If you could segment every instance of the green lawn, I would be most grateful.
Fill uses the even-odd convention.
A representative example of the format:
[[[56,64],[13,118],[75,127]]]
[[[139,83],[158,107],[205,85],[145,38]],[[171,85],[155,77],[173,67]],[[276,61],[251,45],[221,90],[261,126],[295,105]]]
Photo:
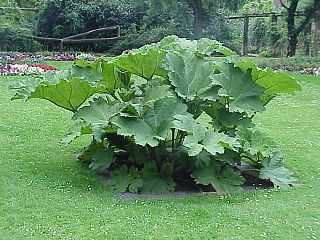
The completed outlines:
[[[39,62],[40,64],[52,66],[58,68],[59,70],[63,70],[68,68],[73,62],[69,61],[43,61]]]
[[[268,107],[268,111],[256,117],[256,121],[258,128],[269,134],[277,140],[285,157],[285,166],[294,172],[303,185],[289,189],[249,192],[222,196],[204,195],[169,199],[139,200],[120,201],[95,175],[77,163],[73,155],[88,143],[88,139],[81,139],[68,146],[60,146],[58,142],[70,125],[70,113],[54,106],[43,100],[32,100],[26,103],[19,101],[10,101],[11,93],[8,89],[9,84],[17,80],[17,77],[0,77],[0,151],[1,155],[0,186],[0,240],[34,240],[63,239],[82,240],[143,239],[212,239],[231,240],[264,239],[291,240],[320,239],[320,169],[319,165],[320,147],[320,77],[294,75],[301,83],[303,91],[292,95],[285,95],[274,100]]]

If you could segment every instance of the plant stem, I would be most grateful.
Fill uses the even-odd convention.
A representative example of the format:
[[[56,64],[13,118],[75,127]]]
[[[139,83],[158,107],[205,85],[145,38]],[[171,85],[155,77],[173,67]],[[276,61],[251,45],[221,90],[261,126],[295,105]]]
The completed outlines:
[[[256,163],[258,162],[253,159],[245,155],[239,155],[242,157],[247,159],[256,164],[258,164]]]
[[[178,145],[181,145],[183,140],[183,138],[187,135],[183,132],[179,131],[180,135],[179,133],[179,140]]]
[[[252,171],[260,171],[260,169],[243,169],[238,171],[241,171],[239,172]]]
[[[174,142],[175,138],[174,140],[175,134],[175,129],[171,129],[172,135],[172,153],[174,151],[175,145],[175,140]]]

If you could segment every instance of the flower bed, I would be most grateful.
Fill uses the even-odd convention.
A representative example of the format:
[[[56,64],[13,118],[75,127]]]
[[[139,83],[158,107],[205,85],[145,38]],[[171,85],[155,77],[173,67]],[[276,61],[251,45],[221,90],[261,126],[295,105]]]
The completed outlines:
[[[320,76],[320,58],[318,57],[294,57],[290,58],[280,58],[258,59],[253,59],[254,62],[259,65],[259,67],[265,68],[266,67],[270,67],[270,68],[282,71],[295,72],[303,74],[306,74]]]
[[[50,66],[43,65],[39,64],[27,63],[18,63],[14,64],[9,64],[0,66],[0,75],[10,76],[13,75],[20,75],[18,76],[27,75],[38,75],[42,74],[46,71],[57,70],[57,68]]]
[[[57,55],[51,54],[47,55],[31,54],[27,54],[7,53],[3,53],[1,54],[0,55],[0,62],[29,62],[50,61],[73,61],[77,59],[83,59],[88,61],[92,61],[97,60],[95,56],[91,54],[87,54],[83,53],[79,54],[74,53],[68,54],[61,54]]]
[[[50,54],[52,55],[44,55],[26,54],[8,53],[0,54],[0,75],[21,75],[19,76],[26,75],[41,75],[46,71],[57,70],[57,68],[50,66],[39,64],[39,62],[46,61],[73,61],[79,59],[83,59],[89,61],[95,60],[96,58],[94,55],[81,53],[81,54],[56,55]]]

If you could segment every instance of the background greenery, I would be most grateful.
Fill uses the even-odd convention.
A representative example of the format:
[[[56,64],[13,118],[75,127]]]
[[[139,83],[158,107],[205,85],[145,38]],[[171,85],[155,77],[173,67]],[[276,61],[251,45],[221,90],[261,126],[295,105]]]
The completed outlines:
[[[90,139],[83,138],[67,147],[59,146],[58,141],[71,124],[70,113],[54,106],[45,104],[40,100],[33,100],[26,103],[18,101],[10,102],[11,93],[7,88],[19,77],[0,77],[0,92],[0,147],[2,167],[0,173],[1,184],[0,189],[0,228],[1,238],[7,240],[24,239],[28,240],[57,239],[197,239],[293,239],[317,239],[320,234],[320,197],[318,157],[320,153],[320,137],[316,128],[320,125],[320,113],[316,110],[320,103],[320,77],[292,74],[302,85],[303,91],[296,94],[277,98],[268,105],[268,110],[256,118],[257,127],[278,141],[285,158],[285,165],[296,174],[302,185],[291,189],[258,191],[219,196],[213,195],[196,195],[188,197],[163,199],[121,201],[92,173],[75,161],[75,155]],[[48,64],[64,68],[66,63],[53,62]]]
[[[121,28],[121,34],[127,38],[113,42],[81,44],[67,44],[66,51],[90,51],[107,53],[111,55],[118,54],[125,50],[140,47],[148,43],[159,41],[165,36],[174,34],[180,37],[193,38],[194,13],[187,0],[177,0],[173,1],[165,0],[96,0],[92,1],[86,0],[4,0],[0,2],[0,6],[17,7],[23,5],[27,7],[36,7],[40,9],[39,13],[14,10],[0,10],[0,20],[2,24],[0,28],[0,51],[26,51],[35,50],[58,51],[57,44],[47,43],[35,43],[31,50],[31,42],[24,36],[33,35],[47,37],[64,37],[94,29],[119,24]],[[234,0],[230,1],[214,0],[192,0],[192,2],[202,2],[204,13],[204,23],[203,36],[220,41],[240,54],[242,49],[243,20],[227,20],[226,17],[231,15],[247,13],[278,12],[286,12],[284,8],[276,8],[273,0]],[[287,25],[286,16],[278,18],[277,24],[273,25],[270,18],[251,18],[249,30],[249,53],[258,54],[265,57],[277,57],[286,55],[287,42]],[[297,55],[305,55],[306,43],[310,41],[317,41],[319,34],[307,35],[300,33]],[[299,0],[298,10],[303,11],[309,7],[313,0]],[[103,37],[115,36],[114,32],[92,34],[91,37]],[[319,50],[311,43],[311,55],[317,55]],[[296,21],[297,25],[301,22],[301,18]],[[315,18],[319,21],[319,13]]]
[[[158,41],[165,36],[174,34],[183,37],[191,38],[193,34],[193,13],[186,1],[179,0],[167,7],[161,9],[157,6],[147,1],[143,4],[139,4],[135,1],[113,0],[114,1],[102,0],[97,0],[93,1],[85,0],[74,1],[70,0],[28,0],[26,6],[38,7],[41,11],[38,13],[21,11],[1,10],[3,14],[2,19],[5,24],[0,29],[3,33],[1,39],[0,50],[5,51],[30,51],[30,41],[24,35],[32,35],[47,37],[56,37],[60,38],[98,28],[116,25],[121,25],[121,34],[126,36],[125,40],[115,42],[103,43],[82,44],[72,45],[68,44],[68,50],[86,51],[107,52],[111,54],[118,54],[127,49],[136,48],[140,47],[148,43]],[[222,8],[219,1],[205,1],[204,4],[205,23],[204,36],[210,38],[225,42],[231,48],[241,50],[241,46],[233,41],[238,35],[232,33],[237,27],[229,24],[225,17],[230,13],[229,10]],[[5,0],[0,6],[7,6],[18,7],[17,1],[12,0]],[[57,46],[50,43],[42,45],[42,50],[57,50]],[[101,37],[116,36],[111,31],[110,33],[96,34],[91,35],[90,37]],[[16,39],[14,45],[10,44],[11,39]]]

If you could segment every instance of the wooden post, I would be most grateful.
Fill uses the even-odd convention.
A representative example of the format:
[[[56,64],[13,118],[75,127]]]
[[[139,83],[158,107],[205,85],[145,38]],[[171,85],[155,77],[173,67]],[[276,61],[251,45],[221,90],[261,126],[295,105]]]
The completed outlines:
[[[280,37],[277,27],[278,17],[276,14],[272,14],[271,17],[270,38],[271,46],[274,57],[278,56],[280,52],[277,46],[278,41]]]
[[[35,52],[34,45],[34,41],[32,37],[30,40],[30,52],[33,53]]]
[[[59,48],[59,52],[62,53],[63,53],[64,50],[63,39],[60,40]]]
[[[245,15],[244,17],[244,21],[243,38],[243,56],[248,56],[248,39],[249,23],[249,16]]]
[[[315,20],[314,23],[314,32],[313,49],[313,54],[314,56],[318,56],[320,52],[320,20]]]
[[[120,37],[120,26],[118,26],[117,31],[117,36]]]
[[[310,56],[311,54],[311,46],[310,48],[311,42],[311,34],[312,22],[310,22],[306,27],[304,31],[304,44],[305,52],[306,56]]]

